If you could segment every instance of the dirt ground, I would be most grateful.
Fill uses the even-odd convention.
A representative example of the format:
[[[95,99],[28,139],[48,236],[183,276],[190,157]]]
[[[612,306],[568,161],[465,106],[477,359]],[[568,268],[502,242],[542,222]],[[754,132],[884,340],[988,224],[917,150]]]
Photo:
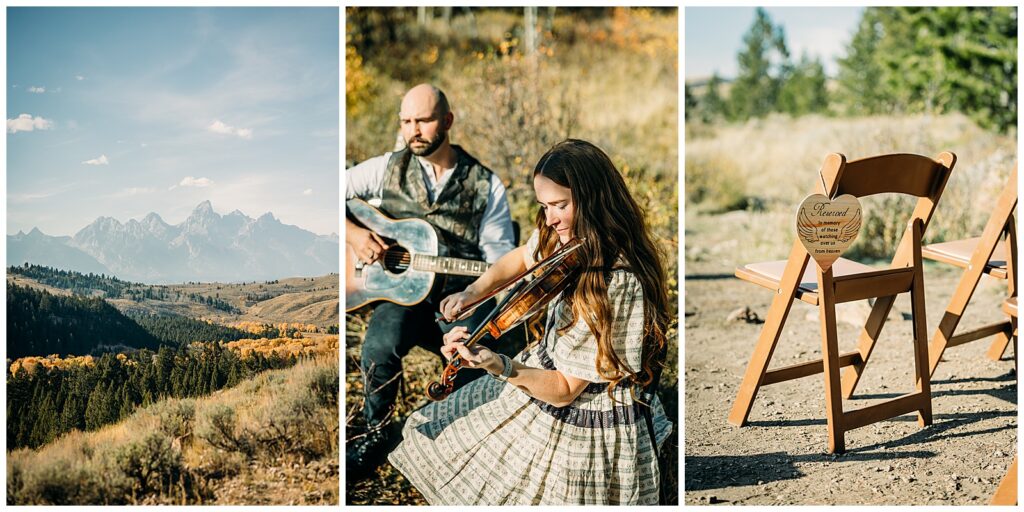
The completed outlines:
[[[732,277],[736,263],[759,261],[736,254],[735,239],[727,240],[720,234],[728,231],[729,219],[688,219],[685,294],[685,501],[686,505],[731,504],[773,505],[796,504],[874,505],[879,504],[986,505],[1016,453],[1017,385],[1011,347],[998,362],[985,357],[991,338],[947,349],[932,380],[933,425],[920,428],[913,413],[847,432],[847,454],[828,455],[822,374],[763,387],[757,395],[747,427],[733,427],[726,420],[762,325],[728,318],[733,311],[747,306],[763,319],[772,299],[772,291]],[[845,411],[914,391],[909,294],[903,294],[897,300],[853,399],[844,401]],[[821,358],[817,309],[796,301],[769,368]],[[930,340],[961,272],[950,266],[928,263],[925,272],[926,302]],[[1005,282],[983,277],[959,329],[1004,319],[999,307],[1005,295]],[[854,350],[859,329],[852,322],[863,321],[869,309],[865,301],[840,307],[838,326],[841,352]]]

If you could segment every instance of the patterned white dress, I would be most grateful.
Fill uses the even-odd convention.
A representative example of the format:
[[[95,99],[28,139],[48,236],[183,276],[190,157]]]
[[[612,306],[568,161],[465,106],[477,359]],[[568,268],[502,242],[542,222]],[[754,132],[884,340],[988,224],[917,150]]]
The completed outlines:
[[[515,359],[526,366],[549,369],[592,382],[571,405],[559,408],[533,398],[515,386],[484,375],[439,402],[431,403],[410,415],[403,431],[403,441],[388,458],[433,505],[511,505],[658,504],[659,473],[655,445],[660,446],[673,429],[658,399],[653,400],[653,420],[656,442],[652,443],[645,418],[646,406],[633,401],[628,386],[621,385],[613,393],[617,403],[607,395],[607,381],[600,377],[596,369],[597,341],[582,319],[560,336],[552,326],[566,325],[571,317],[570,308],[559,299],[548,305],[548,322],[543,341],[519,354]],[[612,271],[608,289],[616,354],[632,372],[641,368],[643,302],[641,285],[631,272]],[[536,233],[527,245],[536,245]]]

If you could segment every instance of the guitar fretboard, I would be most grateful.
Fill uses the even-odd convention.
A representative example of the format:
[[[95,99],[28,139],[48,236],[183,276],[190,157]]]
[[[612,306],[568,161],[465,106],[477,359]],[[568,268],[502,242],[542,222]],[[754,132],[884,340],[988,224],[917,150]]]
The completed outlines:
[[[478,276],[483,274],[490,266],[487,262],[481,261],[445,257],[422,255],[418,254],[413,256],[413,266],[416,270],[427,271],[446,274],[468,276]]]

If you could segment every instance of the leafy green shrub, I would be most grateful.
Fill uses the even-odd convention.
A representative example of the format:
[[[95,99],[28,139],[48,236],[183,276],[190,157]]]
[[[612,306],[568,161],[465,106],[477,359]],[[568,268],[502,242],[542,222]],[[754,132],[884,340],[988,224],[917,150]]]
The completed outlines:
[[[339,383],[340,377],[337,367],[316,367],[312,372],[309,383],[309,387],[313,394],[318,400],[320,406],[338,408]]]
[[[336,408],[326,408],[321,405],[322,399],[308,388],[298,388],[292,387],[277,397],[275,405],[268,413],[257,434],[260,449],[267,458],[274,459],[286,456],[298,456],[305,461],[317,459],[337,452],[337,440],[338,424]]]
[[[153,432],[138,441],[129,443],[118,449],[115,455],[117,466],[131,483],[131,495],[136,496],[144,496],[154,492],[167,493],[186,471],[183,465],[180,451],[172,448],[170,438],[163,433]]]
[[[117,471],[108,471],[104,465],[94,463],[76,464],[64,459],[54,459],[29,468],[13,462],[8,467],[8,504],[17,505],[31,504],[46,505],[67,505],[80,504],[107,505],[128,504],[124,477]]]
[[[195,400],[169,400],[162,403],[156,411],[159,418],[159,425],[160,431],[173,439],[181,439],[190,436],[193,432],[195,416]]]
[[[238,452],[251,457],[255,452],[255,444],[250,433],[243,429],[239,432],[236,426],[236,417],[233,409],[225,405],[215,405],[208,410],[205,416],[201,420],[197,429],[197,436],[216,448],[229,452]]]

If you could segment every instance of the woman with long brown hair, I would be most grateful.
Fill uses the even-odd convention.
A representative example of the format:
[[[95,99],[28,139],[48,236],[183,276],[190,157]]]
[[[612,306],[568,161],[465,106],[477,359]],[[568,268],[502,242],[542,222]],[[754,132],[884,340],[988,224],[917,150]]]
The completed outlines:
[[[440,307],[445,318],[452,319],[468,304],[515,276],[575,238],[582,241],[578,276],[548,307],[543,338],[512,359],[479,346],[465,347],[466,329],[457,327],[445,336],[442,351],[449,358],[460,354],[468,367],[485,369],[493,378],[479,378],[442,401],[429,404],[410,416],[403,431],[404,442],[388,458],[432,504],[658,504],[659,488],[657,449],[672,429],[655,394],[644,394],[658,375],[669,317],[665,271],[640,209],[608,155],[589,142],[570,139],[555,145],[540,159],[534,171],[534,186],[539,206],[535,229],[527,244],[508,253],[464,291],[445,298]]]

